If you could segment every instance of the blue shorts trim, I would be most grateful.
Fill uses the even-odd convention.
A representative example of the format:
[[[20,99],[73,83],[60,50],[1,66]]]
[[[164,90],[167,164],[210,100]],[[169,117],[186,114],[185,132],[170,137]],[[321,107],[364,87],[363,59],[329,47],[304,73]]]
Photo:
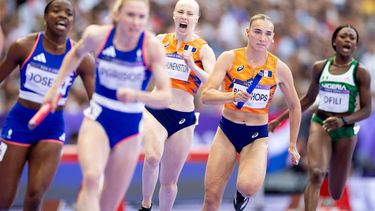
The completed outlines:
[[[168,135],[168,138],[180,130],[195,124],[197,119],[196,118],[195,113],[194,111],[188,112],[183,112],[170,109],[154,109],[147,107],[146,106],[146,110],[152,114],[158,121],[167,131]]]
[[[117,111],[110,109],[99,104],[94,102],[91,102],[90,108],[85,112],[85,116],[100,123],[104,129],[109,140],[110,148],[112,149],[119,143],[139,134],[141,129],[142,119],[142,113],[129,113]],[[89,112],[95,110],[100,110],[94,117]]]
[[[3,126],[1,133],[1,138],[11,143],[23,145],[31,145],[41,141],[50,140],[55,140],[64,144],[65,140],[65,132],[63,115],[63,111],[58,111],[51,113],[42,121],[40,125],[33,130],[28,129],[28,122],[37,111],[32,109],[27,108],[18,103],[16,103],[11,109],[8,113]]]
[[[243,148],[244,147],[258,139],[266,137],[268,137],[268,125],[253,126],[249,126],[245,124],[238,124],[233,122],[229,120],[224,117],[222,117],[220,121],[219,126],[224,133],[235,148],[238,154],[239,153],[240,153]]]

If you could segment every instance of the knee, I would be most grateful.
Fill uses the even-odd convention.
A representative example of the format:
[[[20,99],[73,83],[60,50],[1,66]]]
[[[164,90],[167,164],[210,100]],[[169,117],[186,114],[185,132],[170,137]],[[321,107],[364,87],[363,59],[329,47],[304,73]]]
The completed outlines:
[[[83,188],[90,190],[98,190],[100,186],[101,178],[102,175],[100,173],[96,172],[86,172],[88,173],[84,173],[83,181],[82,186],[83,184]]]
[[[157,168],[159,165],[161,158],[161,156],[155,155],[146,155],[145,158],[145,165],[146,165],[152,168]]]
[[[162,183],[160,184],[161,188],[162,189],[169,191],[167,192],[172,192],[173,190],[177,190],[177,183],[176,183],[170,182],[172,183]]]
[[[248,181],[242,181],[237,183],[237,189],[242,195],[246,197],[250,197],[254,195],[254,194],[260,190],[261,186],[261,182],[259,182],[247,180]]]
[[[216,193],[212,192],[208,192],[206,191],[204,199],[204,208],[205,206],[207,210],[218,210],[219,208],[220,202],[220,198]]]
[[[33,205],[38,206],[39,206],[41,202],[46,191],[46,188],[39,187],[37,188],[32,188],[27,192],[25,198],[26,196],[26,201]]]
[[[311,183],[315,185],[319,185],[320,186],[322,184],[327,172],[321,169],[317,168],[314,168],[310,170],[310,174],[309,179]]]

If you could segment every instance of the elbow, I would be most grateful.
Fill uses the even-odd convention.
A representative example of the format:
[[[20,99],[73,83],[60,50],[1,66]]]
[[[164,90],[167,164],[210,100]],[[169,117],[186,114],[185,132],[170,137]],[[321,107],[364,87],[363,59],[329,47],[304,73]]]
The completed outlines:
[[[204,89],[202,92],[201,97],[202,98],[200,98],[202,103],[204,104],[208,104],[209,102],[207,94],[207,89]]]

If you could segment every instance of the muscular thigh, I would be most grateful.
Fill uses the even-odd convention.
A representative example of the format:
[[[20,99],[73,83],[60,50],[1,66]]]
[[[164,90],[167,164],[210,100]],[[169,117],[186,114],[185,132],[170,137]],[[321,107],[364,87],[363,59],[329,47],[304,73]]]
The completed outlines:
[[[19,179],[22,173],[24,166],[26,162],[27,156],[29,149],[29,147],[17,146],[18,145],[7,144],[7,149],[4,156],[2,161],[0,163],[0,173],[1,177],[0,182],[0,186],[2,189],[1,193],[2,192],[6,190],[11,190],[12,185],[13,186],[17,186],[18,182]]]
[[[109,144],[109,140],[102,126],[97,122],[88,118],[85,118],[82,124],[79,132],[78,143],[77,145],[78,149],[78,155],[81,167],[84,171],[89,169],[87,168],[100,168],[99,171],[103,169],[106,164],[110,148]],[[95,165],[91,165],[91,163],[95,163]]]
[[[258,139],[252,143],[243,148],[240,154],[240,160],[238,176],[238,180],[243,180],[241,179],[247,180],[249,179],[249,175],[251,175],[253,181],[257,181],[262,182],[264,179],[266,170],[267,162],[267,157],[268,145],[267,138],[261,138],[263,139]]]
[[[236,159],[237,154],[234,147],[224,134],[219,127],[215,136],[213,143],[210,150],[206,170],[205,180],[205,184],[206,188],[218,189],[218,191],[222,191],[223,187],[227,182],[229,178],[232,173],[233,169]]]
[[[351,165],[352,157],[356,143],[356,137],[351,137],[347,138],[341,139],[333,143],[332,156],[330,166],[332,178],[338,178],[342,176],[340,175],[347,175]]]
[[[194,130],[194,126],[190,126],[177,132],[165,141],[165,146],[161,162],[161,166],[160,179],[162,181],[167,181],[176,180],[185,162],[190,150],[192,142]]]
[[[308,142],[307,154],[308,166],[311,168],[320,168],[326,170],[328,167],[329,162],[331,155],[332,146],[331,145],[331,139],[329,135],[323,128],[321,125],[315,122],[312,122],[311,124]]]
[[[39,142],[31,147],[29,155],[29,185],[35,188],[45,188],[51,181],[55,174],[55,172],[60,162],[62,150],[62,144],[54,142]]]
[[[143,114],[144,129],[143,132],[143,139],[144,149],[146,156],[154,156],[161,157],[161,155],[164,149],[164,144],[167,137],[167,132],[165,128],[156,120],[154,116],[153,116],[147,111],[146,110]]]

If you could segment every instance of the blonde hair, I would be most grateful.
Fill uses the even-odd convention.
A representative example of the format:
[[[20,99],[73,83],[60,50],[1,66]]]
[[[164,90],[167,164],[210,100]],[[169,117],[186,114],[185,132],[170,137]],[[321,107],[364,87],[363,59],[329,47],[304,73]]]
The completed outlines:
[[[116,12],[120,11],[125,2],[130,1],[132,1],[130,0],[116,0],[116,1],[113,6],[112,12]],[[141,1],[145,2],[149,7],[150,2],[149,4],[149,0],[132,0],[133,1]]]
[[[264,14],[257,14],[253,16],[250,18],[249,28],[251,26],[254,21],[259,20],[267,20],[272,23],[272,19],[268,16]]]

